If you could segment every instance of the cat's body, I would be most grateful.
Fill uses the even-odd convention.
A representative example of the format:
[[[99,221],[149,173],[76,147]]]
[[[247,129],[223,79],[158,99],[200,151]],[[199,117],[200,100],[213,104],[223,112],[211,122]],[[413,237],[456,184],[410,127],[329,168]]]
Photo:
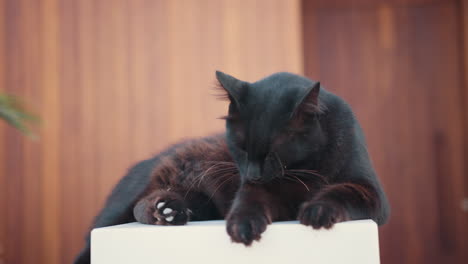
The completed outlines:
[[[100,227],[136,221],[147,224],[178,225],[194,220],[227,219],[227,232],[233,241],[249,245],[260,238],[261,234],[272,221],[299,219],[301,223],[317,228],[330,228],[334,223],[347,220],[371,218],[381,225],[386,222],[390,208],[370,162],[362,131],[350,108],[342,99],[320,88],[319,84],[299,76],[286,73],[275,74],[252,85],[221,73],[216,74],[231,103],[227,124],[227,133],[183,142],[173,146],[152,159],[140,163],[130,170],[115,188],[102,212],[96,219],[95,227]],[[89,263],[89,243],[78,258],[76,263]],[[241,89],[249,89],[249,93],[244,95]],[[254,104],[245,98],[256,99]]]

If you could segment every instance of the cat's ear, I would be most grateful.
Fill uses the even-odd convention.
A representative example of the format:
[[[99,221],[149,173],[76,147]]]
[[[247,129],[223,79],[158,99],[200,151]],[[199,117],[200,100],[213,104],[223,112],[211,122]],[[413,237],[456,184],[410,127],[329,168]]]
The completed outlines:
[[[244,87],[244,82],[235,78],[234,77],[219,71],[216,71],[216,77],[219,82],[221,86],[220,88],[224,90],[227,94],[220,96],[221,99],[227,99],[234,100],[238,105],[241,96],[241,92],[243,85]]]
[[[300,99],[297,104],[295,108],[296,108],[294,112],[300,114],[309,114],[320,113],[325,109],[319,100],[320,86],[320,82],[316,82],[315,84],[308,88],[306,90],[304,94]]]

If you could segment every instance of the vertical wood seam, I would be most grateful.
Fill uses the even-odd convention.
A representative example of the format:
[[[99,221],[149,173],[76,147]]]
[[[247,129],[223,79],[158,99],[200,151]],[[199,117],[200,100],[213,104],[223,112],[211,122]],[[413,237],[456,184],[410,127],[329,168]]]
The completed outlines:
[[[42,216],[43,248],[43,263],[58,264],[60,257],[59,211],[60,197],[59,189],[60,184],[59,155],[59,129],[60,125],[59,78],[58,74],[59,58],[58,54],[59,48],[59,10],[57,0],[45,0],[41,3],[42,35],[41,51],[42,57],[42,80],[41,84],[44,95],[42,105],[42,115],[43,119],[41,135],[43,164],[42,171],[42,185],[41,183],[43,212]]]

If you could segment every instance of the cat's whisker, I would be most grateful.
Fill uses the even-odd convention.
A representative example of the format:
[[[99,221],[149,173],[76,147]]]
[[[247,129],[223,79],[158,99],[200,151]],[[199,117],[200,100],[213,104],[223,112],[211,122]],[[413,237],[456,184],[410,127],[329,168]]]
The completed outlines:
[[[231,176],[236,174],[236,171],[224,171],[224,172],[217,174],[216,177],[213,178],[215,182],[218,182],[224,179],[226,178],[224,177],[231,177]]]
[[[286,170],[286,174],[292,174],[300,176],[306,175],[310,176],[314,176],[317,178],[321,179],[324,183],[328,184],[328,181],[326,177],[320,174],[313,170]]]
[[[227,180],[232,180],[235,176],[235,174],[226,174],[224,175],[222,176],[224,177],[220,177],[217,181],[213,183],[213,187],[217,185],[218,184],[220,185],[216,188],[219,188],[224,185]]]
[[[213,163],[217,165],[226,165],[235,167],[235,163],[234,162],[224,161],[206,161],[203,163],[209,164],[213,164]]]
[[[294,172],[298,172],[312,174],[323,177],[325,177],[319,173],[315,170],[299,169],[289,169],[288,171]]]
[[[289,176],[294,178],[288,178],[291,180],[296,181],[300,183],[306,188],[308,192],[310,192],[310,188],[301,180],[296,176],[291,174],[288,175],[287,173],[286,176]],[[289,179],[286,177],[285,177],[285,179]]]
[[[293,178],[292,177],[292,176],[285,174],[284,177],[280,177],[279,179],[289,180],[292,181],[297,182],[297,180]]]
[[[214,168],[217,169],[236,169],[236,167],[234,163],[222,162],[217,162],[219,163],[215,163],[213,166],[212,165],[208,171],[207,169],[207,172]]]
[[[284,177],[283,177],[280,179],[292,181],[297,183],[298,181],[298,180],[290,175],[285,174]]]
[[[206,176],[212,179],[222,178],[224,175],[229,174],[236,174],[237,171],[229,169],[226,169],[222,170],[214,171]]]
[[[274,154],[276,158],[280,164],[281,169],[282,171],[282,175],[284,175],[284,168],[283,163],[282,163],[280,158],[278,154],[275,152],[274,153]]]
[[[197,182],[197,178],[195,178],[191,183],[185,194],[183,199],[186,200],[186,198],[188,194],[193,188],[194,187],[196,182]]]
[[[207,177],[211,177],[215,175],[220,175],[222,176],[226,174],[233,174],[237,172],[236,167],[230,162],[219,162],[213,161],[211,162],[205,162],[208,163],[214,163],[208,169],[196,176],[195,176],[188,189],[184,196],[184,201],[189,193],[197,184],[199,188],[205,179]],[[224,177],[217,177],[219,178],[224,179]]]
[[[324,185],[328,185],[328,182],[323,179],[319,177],[306,177],[303,175],[291,173],[286,172],[288,173],[285,174],[295,179],[297,178],[302,180],[305,181],[313,182],[315,184]]]
[[[220,163],[215,163],[206,170],[201,174],[197,177],[198,181],[198,186],[199,188],[202,182],[206,176],[211,175],[208,173],[214,169],[215,169],[221,165]]]
[[[294,177],[301,183],[302,183],[307,190],[308,191],[310,192],[310,190],[308,186],[301,180],[297,177],[296,176],[292,176]]]
[[[201,181],[202,183],[204,177],[205,177],[208,172],[209,171],[218,165],[219,164],[214,164],[211,166],[206,170],[202,173],[194,177],[184,196],[184,200],[185,200],[189,192],[193,189],[197,182],[198,182],[198,187],[200,187]]]
[[[208,201],[211,201],[214,196],[218,190],[230,180],[232,180],[234,175],[230,174],[232,175],[228,175],[232,177],[225,177],[228,179],[225,179],[222,183],[218,185],[211,195]]]
[[[211,176],[214,175],[216,175],[220,173],[229,172],[234,172],[237,170],[234,168],[219,168],[215,170],[213,170],[208,173],[207,174]]]

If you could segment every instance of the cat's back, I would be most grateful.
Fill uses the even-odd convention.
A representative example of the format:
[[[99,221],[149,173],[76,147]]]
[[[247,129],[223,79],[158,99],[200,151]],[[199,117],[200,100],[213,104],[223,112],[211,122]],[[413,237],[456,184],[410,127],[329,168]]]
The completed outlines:
[[[368,155],[366,141],[363,130],[350,105],[341,97],[325,89],[321,89],[319,100],[323,103],[323,107],[324,111],[320,120],[323,128],[326,130],[331,141],[336,142],[346,148],[347,148],[347,152],[353,153],[358,156],[364,156],[363,160],[366,160]]]
[[[160,171],[171,171],[169,178],[174,180],[181,176],[181,180],[187,176],[194,174],[200,174],[210,163],[217,162],[233,162],[228,150],[225,134],[223,133],[204,137],[188,139],[180,141],[180,142],[169,147],[160,154],[155,157],[157,160],[152,173],[152,178],[164,176],[167,174]]]
[[[175,158],[193,160],[223,160],[230,159],[226,142],[226,138],[224,133],[216,134],[204,137],[194,138],[182,140],[177,143],[172,145],[160,154],[157,156],[168,158]]]
[[[350,105],[341,97],[328,90],[322,86],[321,87],[319,97],[319,103],[321,104],[320,108],[322,109],[323,115],[328,121],[336,123],[337,122],[341,122],[341,125],[345,125],[348,126],[353,127],[355,122],[357,121],[353,112]]]

